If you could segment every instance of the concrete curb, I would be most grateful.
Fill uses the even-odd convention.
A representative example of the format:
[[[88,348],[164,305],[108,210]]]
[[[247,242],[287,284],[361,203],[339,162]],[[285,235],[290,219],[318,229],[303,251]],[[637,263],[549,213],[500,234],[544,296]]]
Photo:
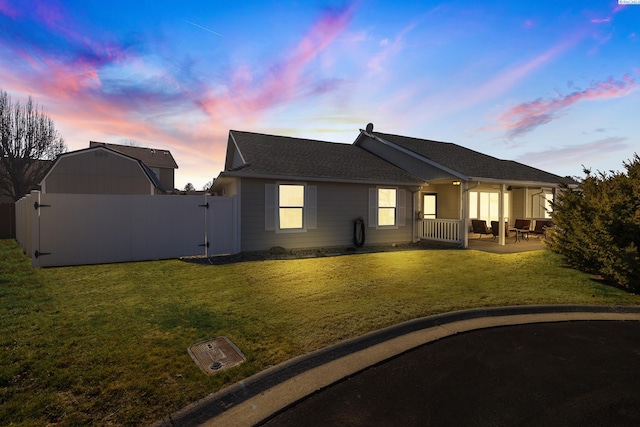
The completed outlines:
[[[424,344],[463,332],[492,327],[533,323],[588,320],[629,320],[640,321],[640,306],[551,305],[538,305],[472,309],[419,318],[362,335],[297,357],[261,372],[208,396],[153,424],[153,427],[209,425],[246,426],[260,423],[307,396],[344,378]]]

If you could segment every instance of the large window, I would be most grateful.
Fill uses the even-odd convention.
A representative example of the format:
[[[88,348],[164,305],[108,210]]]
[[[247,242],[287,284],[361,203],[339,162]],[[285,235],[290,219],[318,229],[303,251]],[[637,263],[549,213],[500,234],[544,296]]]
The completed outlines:
[[[437,194],[423,194],[423,219],[437,219]]]
[[[305,190],[304,185],[280,184],[278,188],[278,199],[279,229],[303,229]]]
[[[388,188],[378,188],[378,219],[377,226],[396,226],[397,191],[396,189]]]
[[[469,218],[476,219],[481,219],[490,223],[490,221],[499,221],[499,201],[500,193],[496,192],[489,192],[477,191],[469,193]],[[505,220],[508,220],[510,210],[509,201],[509,193],[505,192],[503,201],[504,207],[504,212]]]

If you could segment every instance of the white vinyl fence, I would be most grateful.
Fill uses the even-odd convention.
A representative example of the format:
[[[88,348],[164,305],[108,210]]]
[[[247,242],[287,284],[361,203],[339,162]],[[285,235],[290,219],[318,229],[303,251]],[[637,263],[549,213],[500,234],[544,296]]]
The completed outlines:
[[[177,258],[183,256],[231,254],[239,252],[239,228],[237,212],[237,199],[233,197],[170,195],[165,196],[131,195],[45,194],[35,191],[16,203],[16,238],[35,267],[107,263]]]

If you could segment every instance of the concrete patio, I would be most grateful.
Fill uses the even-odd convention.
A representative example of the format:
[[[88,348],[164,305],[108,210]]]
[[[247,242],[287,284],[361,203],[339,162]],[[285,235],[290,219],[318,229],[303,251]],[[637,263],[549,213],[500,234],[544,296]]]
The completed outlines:
[[[525,252],[546,249],[543,238],[531,237],[527,240],[523,238],[516,242],[514,235],[507,238],[505,245],[500,245],[497,240],[486,236],[479,238],[474,234],[470,234],[468,242],[468,248],[474,250],[499,254]]]

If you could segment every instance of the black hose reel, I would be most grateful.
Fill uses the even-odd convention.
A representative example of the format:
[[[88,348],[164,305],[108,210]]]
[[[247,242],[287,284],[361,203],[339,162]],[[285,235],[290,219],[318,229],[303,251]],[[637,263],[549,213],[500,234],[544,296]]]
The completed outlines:
[[[362,247],[365,242],[365,227],[364,220],[361,216],[354,221],[353,241],[356,247]]]

